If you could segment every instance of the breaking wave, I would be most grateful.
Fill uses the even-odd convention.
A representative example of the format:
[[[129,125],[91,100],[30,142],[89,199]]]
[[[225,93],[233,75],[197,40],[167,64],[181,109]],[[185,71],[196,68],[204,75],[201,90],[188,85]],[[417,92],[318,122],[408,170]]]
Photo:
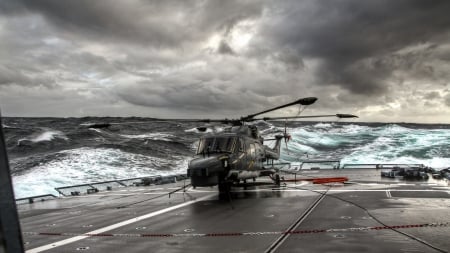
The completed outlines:
[[[68,138],[63,132],[55,130],[48,130],[43,132],[37,133],[22,139],[19,139],[17,145],[21,145],[25,142],[30,142],[35,143],[47,141],[51,141],[57,138],[65,140],[68,140]]]
[[[14,177],[14,186],[16,194],[16,198],[50,193],[57,194],[54,188],[63,186],[110,180],[157,175],[166,175],[176,173],[183,173],[187,165],[187,157],[172,157],[172,159],[165,159],[137,154],[129,153],[117,149],[99,148],[95,149],[91,148],[80,148],[77,149],[61,151],[59,157],[46,163],[40,164],[32,168],[25,173]]]
[[[423,164],[430,167],[441,168],[450,167],[450,128],[433,129],[425,128],[413,128],[392,124],[385,125],[376,127],[350,124],[346,125],[334,125],[331,129],[331,124],[320,124],[309,126],[292,130],[292,140],[289,144],[289,148],[282,147],[283,151],[282,159],[291,162],[308,159],[341,159],[341,164],[350,163],[414,163]]]

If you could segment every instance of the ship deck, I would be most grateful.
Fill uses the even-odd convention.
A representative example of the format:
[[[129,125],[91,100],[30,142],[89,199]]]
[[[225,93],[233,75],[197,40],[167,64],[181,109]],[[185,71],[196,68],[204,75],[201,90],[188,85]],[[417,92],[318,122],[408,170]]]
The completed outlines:
[[[112,190],[77,196],[64,197],[18,205],[21,227],[27,252],[197,252],[435,252],[450,252],[450,230],[450,188],[447,180],[408,181],[381,177],[379,169],[344,169],[339,170],[306,170],[297,173],[296,178],[329,177],[349,177],[349,182],[323,185],[306,181],[288,182],[279,187],[263,184],[231,189],[231,200],[218,200],[217,187],[195,188],[191,187],[169,194],[190,182],[187,180],[169,184],[112,188]],[[256,183],[269,182],[262,178]],[[293,174],[284,177],[293,178]]]

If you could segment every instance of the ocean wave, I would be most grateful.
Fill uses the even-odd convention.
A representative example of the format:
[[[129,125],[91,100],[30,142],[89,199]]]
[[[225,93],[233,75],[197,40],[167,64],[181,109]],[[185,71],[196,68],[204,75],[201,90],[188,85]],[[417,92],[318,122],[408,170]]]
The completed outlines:
[[[62,132],[57,130],[47,130],[47,131],[34,134],[31,136],[25,138],[19,139],[17,142],[18,147],[26,142],[36,143],[43,142],[48,142],[58,138],[66,141],[70,139]]]
[[[55,159],[38,165],[28,170],[27,172],[14,177],[14,186],[16,198],[52,193],[56,194],[54,188],[64,186],[93,182],[156,175],[166,175],[176,173],[185,173],[188,161],[188,157],[173,157],[166,159],[125,152],[117,149],[97,148],[80,148],[59,152],[62,154],[59,159]]]
[[[200,134],[209,133],[219,133],[224,131],[225,127],[219,126],[205,126],[200,128],[205,128],[204,132],[198,129],[201,127],[196,127],[184,130],[184,132],[189,133],[196,133]]]
[[[119,135],[126,138],[137,139],[150,139],[154,140],[171,141],[175,138],[177,138],[173,135],[168,133],[164,133],[160,132],[162,133],[156,133],[138,134],[134,135],[128,134],[121,134]]]
[[[322,123],[318,123],[312,126],[315,128],[323,128],[327,129],[331,128],[335,126],[335,124],[331,123],[326,123],[320,122]]]
[[[84,119],[33,119],[11,118],[4,121],[9,126],[20,126],[20,128],[5,129],[5,133],[17,197],[41,194],[52,193],[54,187],[105,180],[144,176],[156,174],[184,173],[191,156],[195,153],[198,142],[198,137],[204,135],[192,123],[176,124],[169,122],[152,122],[130,125],[127,118],[114,118],[115,122],[128,124],[118,124],[106,129],[90,129],[78,126],[85,121],[110,122],[112,118]],[[342,163],[418,163],[437,168],[450,167],[450,126],[440,125],[380,124],[326,122],[318,123],[287,121],[287,132],[293,136],[287,147],[283,142],[281,148],[281,162],[295,162],[314,159],[342,159]],[[262,122],[255,122],[263,138],[272,138],[277,134],[284,132],[284,122]],[[224,126],[207,125],[206,133],[213,134],[224,131]],[[273,146],[274,142],[266,141],[264,145]]]
[[[423,164],[424,166],[428,166],[437,169],[441,169],[450,167],[450,158],[446,157],[435,157],[426,159],[422,159],[415,157],[410,156],[398,157],[389,158],[378,154],[367,154],[359,156],[355,155],[341,158],[341,165],[350,164],[359,164],[363,163],[370,164],[379,164],[383,163],[392,164]]]

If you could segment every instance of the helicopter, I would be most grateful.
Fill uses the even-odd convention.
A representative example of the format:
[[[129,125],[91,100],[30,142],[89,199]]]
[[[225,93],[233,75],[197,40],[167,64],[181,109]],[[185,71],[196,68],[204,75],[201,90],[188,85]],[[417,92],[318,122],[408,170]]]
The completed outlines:
[[[356,118],[357,116],[349,114],[319,115],[307,116],[275,117],[270,117],[256,118],[256,116],[294,105],[309,106],[317,101],[317,97],[302,98],[290,103],[279,106],[257,113],[236,119],[202,120],[198,120],[198,122],[230,124],[223,132],[204,135],[200,139],[195,157],[188,163],[187,175],[191,180],[191,184],[194,188],[199,187],[205,187],[218,186],[220,196],[229,193],[230,187],[237,184],[242,181],[245,184],[247,180],[251,179],[255,180],[258,177],[268,176],[274,180],[276,185],[280,185],[280,177],[277,170],[274,166],[274,161],[280,159],[280,149],[283,138],[287,141],[290,137],[286,130],[286,126],[283,134],[276,135],[274,139],[264,139],[260,134],[258,128],[249,123],[262,120],[265,121],[272,120],[325,117],[350,118]],[[275,141],[274,147],[269,147],[263,143],[268,140]],[[202,127],[197,129],[202,131],[206,129]]]

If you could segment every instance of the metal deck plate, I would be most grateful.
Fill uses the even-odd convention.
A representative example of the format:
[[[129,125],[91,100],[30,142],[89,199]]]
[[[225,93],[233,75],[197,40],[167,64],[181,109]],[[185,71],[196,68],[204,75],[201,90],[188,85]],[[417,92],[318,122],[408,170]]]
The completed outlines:
[[[378,170],[346,170],[307,171],[297,174],[297,178],[308,177],[348,176],[351,184],[315,185],[307,182],[289,183],[279,188],[270,185],[235,188],[231,194],[232,201],[218,200],[217,188],[199,188],[171,194],[170,199],[167,193],[182,186],[185,182],[151,186],[119,188],[94,194],[62,198],[18,206],[24,239],[27,252],[236,252],[441,252],[450,251],[450,243],[447,238],[450,233],[450,189],[446,180],[430,181],[405,181],[381,178]]]

